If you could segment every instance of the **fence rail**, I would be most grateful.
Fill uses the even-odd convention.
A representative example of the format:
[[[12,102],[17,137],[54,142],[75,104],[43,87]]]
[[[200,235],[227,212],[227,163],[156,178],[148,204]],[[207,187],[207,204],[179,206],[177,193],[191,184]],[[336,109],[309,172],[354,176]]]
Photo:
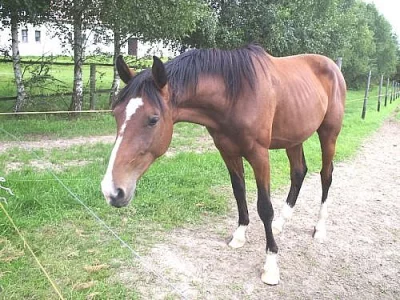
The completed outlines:
[[[40,61],[28,60],[30,61],[21,60],[20,62],[21,64],[36,65],[45,65],[43,64],[52,65],[58,65],[73,66],[76,64],[73,62],[49,62]],[[90,65],[94,64],[100,66],[106,66],[113,67],[114,65],[110,63],[82,63],[82,65]],[[12,63],[13,61],[14,60],[8,59],[0,59],[0,63]]]

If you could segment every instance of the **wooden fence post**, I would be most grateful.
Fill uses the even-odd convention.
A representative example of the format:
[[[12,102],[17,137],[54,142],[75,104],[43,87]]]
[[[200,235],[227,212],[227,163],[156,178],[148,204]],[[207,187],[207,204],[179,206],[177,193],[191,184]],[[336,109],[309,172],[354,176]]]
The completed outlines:
[[[343,57],[342,59],[342,57],[338,57],[336,61],[336,63],[340,70],[341,70],[342,66]]]
[[[381,100],[381,94],[383,82],[383,78],[384,76],[382,73],[379,86],[378,95],[378,102],[377,111],[380,112]]]
[[[94,110],[96,105],[96,65],[94,64],[90,64],[90,110]]]
[[[392,103],[393,99],[395,85],[395,81],[393,79],[392,84],[391,92],[390,101],[390,105]]]
[[[385,108],[387,105],[388,94],[389,80],[389,76],[387,80],[386,91],[384,103]]]
[[[361,114],[362,119],[365,119],[367,104],[369,91],[371,78],[371,69],[369,72],[368,78],[367,85],[365,93],[365,95],[363,104],[362,115]]]

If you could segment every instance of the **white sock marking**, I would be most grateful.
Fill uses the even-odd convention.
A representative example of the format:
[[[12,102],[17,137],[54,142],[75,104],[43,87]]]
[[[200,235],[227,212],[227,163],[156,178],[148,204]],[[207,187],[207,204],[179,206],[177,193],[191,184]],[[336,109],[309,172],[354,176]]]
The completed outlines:
[[[326,237],[326,222],[328,215],[327,206],[328,204],[326,200],[321,206],[320,208],[319,219],[315,227],[315,229],[314,238],[322,242]]]
[[[240,225],[235,231],[233,234],[232,240],[230,241],[229,246],[233,248],[237,248],[242,247],[245,243],[246,239],[245,237],[245,233],[247,229],[247,225]]]
[[[279,268],[277,262],[277,254],[268,251],[266,256],[266,260],[264,266],[264,271],[262,274],[262,281],[270,285],[274,285],[278,284],[280,279],[280,275]]]
[[[109,196],[114,195],[116,191],[113,180],[112,173],[116,157],[120,146],[122,142],[124,132],[126,128],[128,122],[132,117],[135,113],[139,107],[143,105],[143,100],[140,98],[131,98],[129,102],[126,107],[125,114],[125,120],[119,131],[117,140],[116,141],[114,147],[110,156],[109,162],[106,173],[101,183],[102,191],[108,201]]]
[[[293,208],[291,207],[285,202],[282,208],[281,215],[285,220],[287,220],[291,219],[293,212]]]
[[[282,232],[283,231],[283,227],[286,221],[291,219],[293,212],[293,208],[291,207],[285,202],[282,208],[280,216],[275,220],[274,220],[272,224],[273,232],[274,234],[278,234]]]

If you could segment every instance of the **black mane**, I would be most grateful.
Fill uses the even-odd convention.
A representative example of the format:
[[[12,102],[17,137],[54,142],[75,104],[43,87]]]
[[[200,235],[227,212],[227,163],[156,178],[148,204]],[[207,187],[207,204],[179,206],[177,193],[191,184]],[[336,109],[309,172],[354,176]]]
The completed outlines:
[[[225,83],[228,99],[235,101],[239,96],[245,80],[249,84],[251,88],[255,88],[256,81],[257,77],[252,58],[258,58],[266,55],[266,52],[259,46],[253,44],[243,48],[233,50],[207,49],[196,49],[188,51],[182,54],[165,64],[172,101],[175,105],[179,102],[179,96],[186,92],[195,93],[200,74],[207,74],[222,77]],[[124,89],[121,90],[117,104],[127,98],[128,95],[135,97],[141,96],[143,93],[158,107],[162,110],[162,102],[157,89],[152,79],[151,69],[146,69],[135,76]]]

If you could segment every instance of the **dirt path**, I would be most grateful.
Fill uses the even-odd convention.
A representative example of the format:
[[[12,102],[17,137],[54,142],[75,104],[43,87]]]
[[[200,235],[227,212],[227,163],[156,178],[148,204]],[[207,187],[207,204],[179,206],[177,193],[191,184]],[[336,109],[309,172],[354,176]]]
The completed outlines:
[[[113,144],[116,138],[115,135],[106,135],[104,136],[80,137],[76,137],[68,139],[51,139],[44,137],[39,140],[19,142],[20,141],[10,141],[0,142],[0,153],[1,153],[13,148],[17,148],[26,150],[45,149],[43,150],[60,149],[64,149],[68,147],[100,143]],[[179,152],[188,152],[192,151],[196,153],[203,153],[212,150],[217,151],[210,136],[207,134],[198,137],[195,143],[190,145],[190,148],[186,145],[171,145],[165,155],[170,157],[173,156]],[[178,136],[178,133],[174,132],[173,139]]]
[[[143,261],[155,268],[189,299],[400,299],[400,133],[400,122],[388,120],[379,131],[366,141],[354,160],[336,165],[333,184],[330,193],[329,219],[327,223],[328,239],[324,244],[317,243],[310,237],[318,215],[321,189],[319,175],[311,174],[306,179],[293,217],[277,240],[280,250],[281,283],[274,287],[264,285],[260,280],[261,269],[264,262],[265,237],[256,212],[255,201],[251,201],[250,208],[251,222],[248,231],[248,242],[242,249],[232,249],[227,246],[226,239],[235,228],[237,218],[235,209],[226,217],[211,221],[202,226],[187,227],[170,232],[163,238],[163,242],[154,246]],[[124,267],[119,271],[117,280],[139,290],[143,299],[179,299],[168,286],[154,276],[137,268]],[[272,196],[277,215],[287,191],[283,189]],[[254,199],[256,195],[252,194],[248,197]],[[232,197],[232,207],[236,206]]]
[[[111,136],[112,135],[108,136],[83,137],[79,137],[68,139],[53,139],[43,138],[37,141],[24,141],[24,143],[16,142],[12,141],[8,142],[0,142],[0,153],[15,147],[25,149],[23,150],[46,149],[54,149],[52,148],[62,149],[73,146],[86,144],[105,143],[113,143],[115,140],[115,135]]]

